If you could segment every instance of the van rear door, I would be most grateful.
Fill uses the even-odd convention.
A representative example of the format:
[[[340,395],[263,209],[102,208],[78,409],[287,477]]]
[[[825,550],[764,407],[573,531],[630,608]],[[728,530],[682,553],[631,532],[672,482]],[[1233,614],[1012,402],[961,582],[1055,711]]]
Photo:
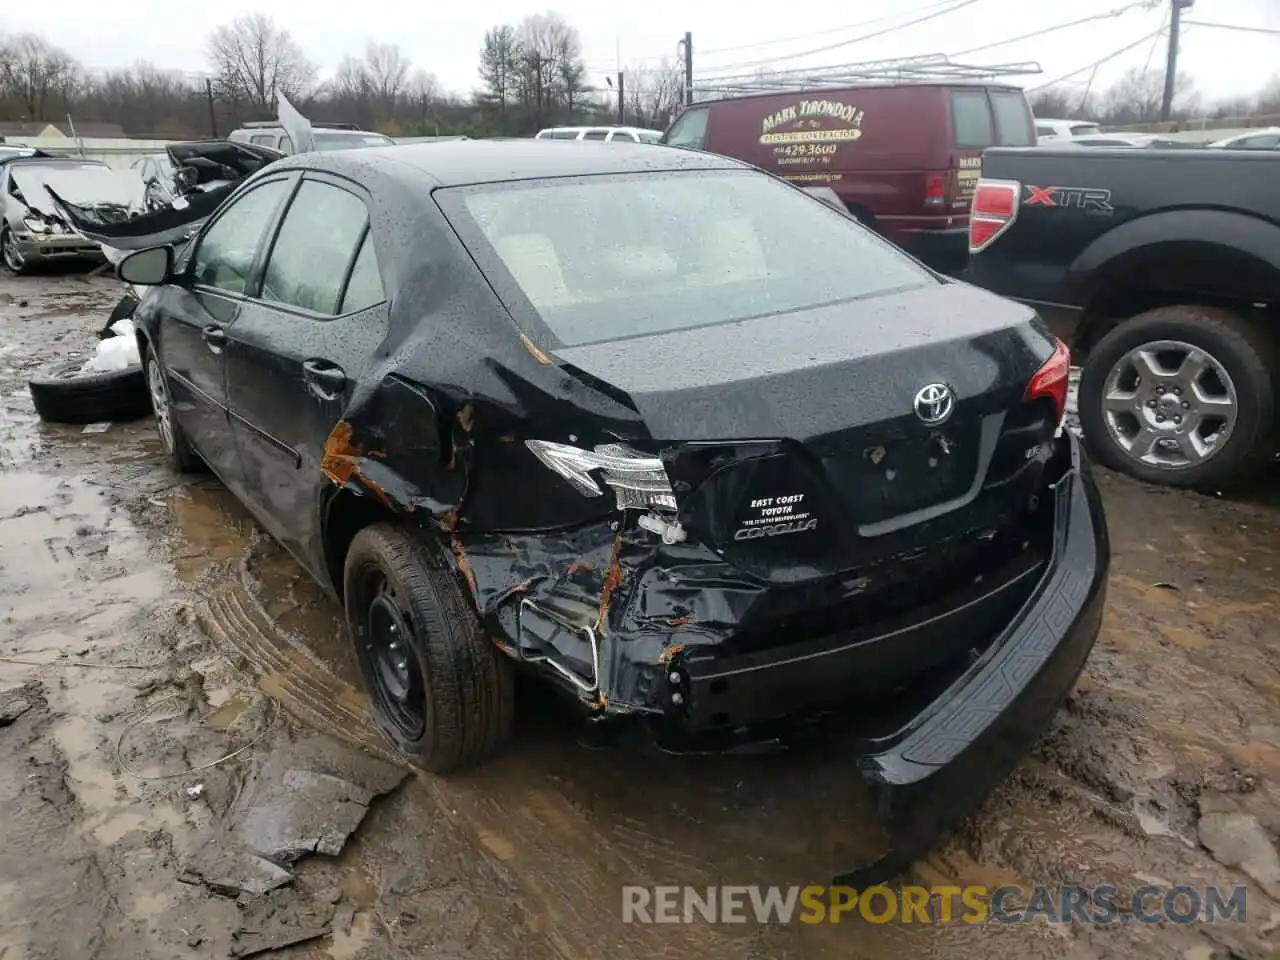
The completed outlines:
[[[949,101],[953,149],[951,157],[946,194],[952,213],[968,213],[976,184],[981,172],[982,151],[991,146],[1027,146],[1035,144],[1035,128],[1031,110],[1022,91],[1015,88],[962,87],[949,89]]]

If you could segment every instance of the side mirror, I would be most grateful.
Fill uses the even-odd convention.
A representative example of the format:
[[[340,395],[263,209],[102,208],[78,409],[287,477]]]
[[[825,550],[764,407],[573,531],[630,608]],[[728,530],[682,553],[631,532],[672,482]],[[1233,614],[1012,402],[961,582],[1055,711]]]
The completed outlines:
[[[116,273],[118,278],[128,283],[147,286],[163,284],[171,278],[173,266],[173,247],[167,245],[147,248],[130,253],[120,260],[116,267]]]

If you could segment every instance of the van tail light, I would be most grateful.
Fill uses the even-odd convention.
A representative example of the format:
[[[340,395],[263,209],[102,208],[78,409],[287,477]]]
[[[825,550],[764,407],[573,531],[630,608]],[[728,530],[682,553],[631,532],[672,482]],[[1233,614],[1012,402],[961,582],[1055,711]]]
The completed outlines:
[[[946,202],[947,186],[947,179],[945,174],[939,173],[926,173],[924,205],[928,207],[944,206]]]
[[[1065,416],[1070,374],[1070,350],[1064,342],[1055,339],[1055,348],[1052,354],[1037,371],[1028,382],[1023,398],[1024,402],[1029,402],[1045,397],[1052,399],[1056,408],[1056,424],[1061,425]]]
[[[988,247],[1014,224],[1018,214],[1021,189],[1021,184],[1016,181],[978,179],[971,207],[969,234],[969,250],[971,254],[980,252]]]

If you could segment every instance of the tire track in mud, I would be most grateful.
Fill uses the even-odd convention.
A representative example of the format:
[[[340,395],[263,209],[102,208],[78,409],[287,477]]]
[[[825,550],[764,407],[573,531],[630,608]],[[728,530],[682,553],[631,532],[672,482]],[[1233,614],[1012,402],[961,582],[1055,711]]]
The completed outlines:
[[[704,924],[648,925],[621,923],[623,885],[676,883],[674,876],[706,884],[724,882],[706,874],[675,842],[650,833],[632,819],[613,824],[595,822],[558,789],[555,776],[517,746],[478,770],[448,778],[421,775],[440,814],[476,838],[478,853],[515,880],[529,899],[524,905],[531,926],[543,936],[554,955],[566,958],[606,955],[623,956],[737,958],[749,955],[759,928],[719,929]],[[256,594],[247,551],[237,563],[236,575],[207,591],[195,608],[197,622],[210,639],[254,674],[258,687],[302,722],[397,763],[369,716],[365,694],[342,678],[299,639],[277,625]]]

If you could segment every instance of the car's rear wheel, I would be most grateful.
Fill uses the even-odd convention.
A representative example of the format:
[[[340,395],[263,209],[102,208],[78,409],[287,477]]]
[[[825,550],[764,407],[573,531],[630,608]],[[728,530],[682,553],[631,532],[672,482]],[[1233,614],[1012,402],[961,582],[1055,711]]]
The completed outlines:
[[[376,724],[411,763],[430,772],[443,773],[482,761],[500,747],[510,733],[514,695],[512,665],[483,633],[477,615],[441,554],[417,534],[392,524],[376,524],[362,529],[352,541],[344,567],[344,595],[347,621]]]
[[[6,225],[0,232],[0,254],[7,269],[16,275],[21,275],[28,272],[30,264],[26,257],[21,252],[11,229]]]
[[[173,469],[181,474],[199,471],[203,464],[187,439],[185,433],[174,417],[168,385],[159,359],[152,350],[145,350],[143,356],[146,384],[157,426],[157,432],[166,457]]]
[[[1276,347],[1262,332],[1225,309],[1200,306],[1168,306],[1148,311],[1112,329],[1090,352],[1082,373],[1079,391],[1079,415],[1086,442],[1098,461],[1147,482],[1190,487],[1221,485],[1237,481],[1272,453],[1275,441]]]

